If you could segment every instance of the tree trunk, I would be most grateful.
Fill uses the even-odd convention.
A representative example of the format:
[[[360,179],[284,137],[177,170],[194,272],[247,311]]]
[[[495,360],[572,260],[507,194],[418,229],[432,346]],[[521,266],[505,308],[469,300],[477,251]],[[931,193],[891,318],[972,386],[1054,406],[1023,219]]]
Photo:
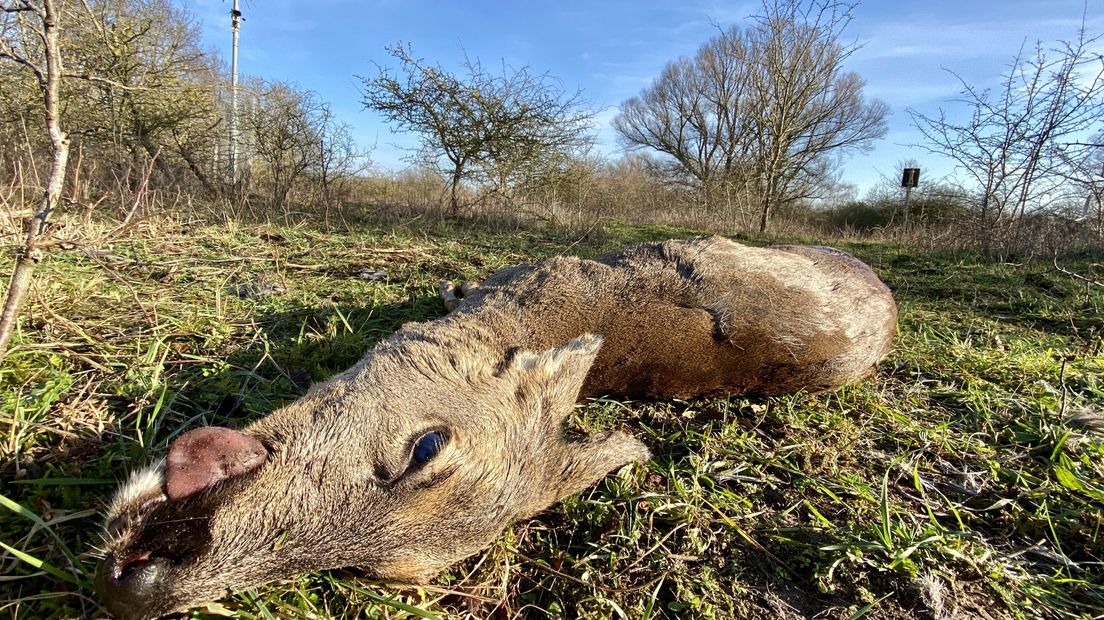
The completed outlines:
[[[461,169],[458,167],[454,169],[451,182],[450,201],[449,209],[450,215],[455,216],[459,213],[458,196],[458,190],[461,179]]]
[[[767,195],[762,198],[759,223],[758,232],[762,234],[767,232],[770,223],[771,211],[773,206],[772,199],[769,189]]]
[[[210,196],[220,196],[221,192],[203,171],[199,163],[191,153],[177,140],[178,151],[190,170]]]
[[[779,190],[779,174],[774,166],[767,166],[765,173],[766,178],[761,199],[760,218],[758,231],[760,234],[766,233],[769,227],[773,210]]]
[[[64,187],[69,150],[69,137],[61,128],[58,96],[60,78],[62,71],[58,26],[58,16],[54,0],[43,0],[44,9],[41,15],[46,66],[39,83],[43,93],[45,122],[52,146],[53,158],[49,176],[38,211],[26,224],[26,237],[11,280],[4,309],[0,315],[0,358],[5,354],[25,295],[29,288],[34,269],[43,257],[38,245],[41,236],[45,234],[50,213],[56,208]]]
[[[1104,240],[1104,200],[1102,200],[1102,192],[1098,191],[1093,192],[1096,204],[1096,232],[1098,237]]]

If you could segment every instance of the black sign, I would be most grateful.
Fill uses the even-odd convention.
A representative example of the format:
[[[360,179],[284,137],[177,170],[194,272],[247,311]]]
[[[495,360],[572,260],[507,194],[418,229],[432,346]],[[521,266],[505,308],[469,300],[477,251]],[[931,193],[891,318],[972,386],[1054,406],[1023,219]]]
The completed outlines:
[[[906,188],[913,188],[918,187],[918,184],[920,172],[920,168],[904,168],[902,178],[901,187]]]

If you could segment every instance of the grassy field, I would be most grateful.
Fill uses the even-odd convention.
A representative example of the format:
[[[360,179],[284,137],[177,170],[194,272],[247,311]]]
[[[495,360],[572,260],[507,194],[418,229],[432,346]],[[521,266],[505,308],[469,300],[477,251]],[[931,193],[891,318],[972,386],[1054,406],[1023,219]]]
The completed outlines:
[[[595,487],[502,534],[495,545],[424,587],[375,583],[354,570],[315,574],[239,595],[195,613],[197,617],[283,618],[1101,618],[1104,606],[1104,289],[1062,273],[1051,262],[1002,263],[986,257],[930,255],[877,243],[835,242],[869,263],[894,290],[902,313],[895,350],[873,378],[834,393],[769,399],[644,403],[602,399],[580,405],[573,423],[584,429],[622,428],[651,446],[654,460],[613,473]],[[92,617],[102,615],[90,586],[102,504],[125,473],[161,453],[180,430],[199,424],[241,425],[299,396],[309,384],[352,365],[368,348],[403,324],[444,314],[434,289],[439,278],[479,279],[501,266],[559,253],[590,255],[643,240],[690,236],[693,231],[615,225],[590,236],[551,231],[489,232],[458,224],[362,224],[335,233],[300,227],[163,224],[109,247],[55,253],[40,268],[14,349],[0,365],[0,609],[13,618]],[[1062,267],[1100,281],[1104,271],[1098,258],[1064,258]],[[4,256],[0,273],[11,273],[11,257]]]

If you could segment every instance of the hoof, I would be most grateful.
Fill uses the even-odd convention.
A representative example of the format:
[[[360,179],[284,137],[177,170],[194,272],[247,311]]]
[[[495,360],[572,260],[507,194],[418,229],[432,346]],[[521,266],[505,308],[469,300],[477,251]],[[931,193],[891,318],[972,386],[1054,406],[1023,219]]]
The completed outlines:
[[[441,280],[438,289],[439,295],[447,311],[452,313],[459,305],[461,300],[456,294],[457,289],[451,281],[445,280]]]

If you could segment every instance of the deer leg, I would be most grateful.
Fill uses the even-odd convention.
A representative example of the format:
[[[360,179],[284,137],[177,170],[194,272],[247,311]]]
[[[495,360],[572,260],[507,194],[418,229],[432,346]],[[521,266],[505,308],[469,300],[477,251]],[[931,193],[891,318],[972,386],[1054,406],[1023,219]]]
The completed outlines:
[[[461,300],[457,295],[457,288],[450,280],[441,280],[438,289],[439,294],[444,306],[448,312],[454,311],[459,305]]]
[[[446,280],[441,280],[438,288],[439,294],[445,307],[448,312],[454,311],[459,305],[466,298],[480,286],[478,282],[470,281],[464,283],[458,288],[452,281]]]

